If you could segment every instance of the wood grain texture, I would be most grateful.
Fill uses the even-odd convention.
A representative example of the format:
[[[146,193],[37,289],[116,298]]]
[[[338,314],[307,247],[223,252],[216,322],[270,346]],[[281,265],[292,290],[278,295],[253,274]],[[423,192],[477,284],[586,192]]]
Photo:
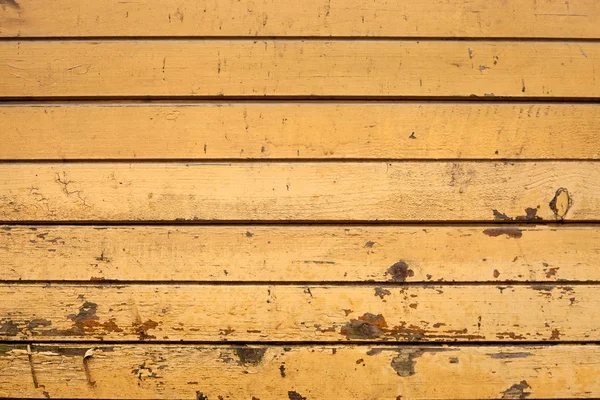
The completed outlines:
[[[250,221],[259,220],[268,221],[455,221],[534,221],[549,220],[595,221],[600,219],[600,164],[592,162],[523,162],[519,163],[495,162],[447,162],[349,163],[250,163],[214,164],[146,163],[142,164],[102,163],[42,164],[16,163],[0,165],[0,221]]]
[[[394,36],[407,37],[509,37],[600,38],[600,30],[597,22],[600,17],[600,7],[595,0],[545,1],[526,0],[492,1],[478,0],[466,2],[457,0],[439,2],[400,0],[381,0],[332,2],[325,0],[307,0],[300,2],[287,2],[283,5],[275,0],[244,1],[216,0],[176,0],[123,2],[115,0],[98,0],[83,7],[78,0],[56,0],[51,3],[39,3],[33,0],[3,0],[0,10],[0,37],[89,36]]]
[[[596,70],[600,70],[600,42],[565,42],[375,41],[181,41],[104,41],[100,42],[56,41],[0,42],[0,76],[0,97],[123,96],[425,96],[532,97],[600,97],[600,80],[596,76]]]
[[[234,399],[287,400],[341,398],[385,400],[394,399],[522,399],[596,398],[600,396],[600,351],[597,345],[447,347],[349,346],[262,346],[244,347],[228,346],[102,345],[95,348],[81,345],[53,345],[42,344],[31,346],[31,362],[24,346],[3,345],[0,349],[0,395],[24,398],[67,398],[142,399]],[[34,375],[38,388],[33,384]]]
[[[0,289],[0,340],[88,340],[242,341],[436,341],[600,341],[600,317],[596,311],[600,305],[596,285],[532,285],[528,286],[434,285],[397,287],[393,285],[322,286],[272,285],[79,285],[1,284]]]
[[[112,104],[108,105],[21,105],[0,107],[0,124],[3,128],[0,159],[22,160],[99,159],[399,159],[598,159],[600,155],[600,111],[598,105],[568,104],[444,103],[209,103],[141,105]]]
[[[503,282],[514,281],[533,282],[600,281],[600,247],[600,231],[595,227],[494,226],[470,227],[337,226],[333,227],[303,226],[249,226],[178,226],[92,227],[80,226],[0,227],[0,280],[20,280],[91,281],[95,280],[233,282],[237,281],[356,282],[366,281],[381,282]]]

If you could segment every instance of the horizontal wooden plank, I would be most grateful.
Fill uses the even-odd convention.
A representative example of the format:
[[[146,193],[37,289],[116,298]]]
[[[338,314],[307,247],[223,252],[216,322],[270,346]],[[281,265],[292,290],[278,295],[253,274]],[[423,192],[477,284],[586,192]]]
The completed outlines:
[[[170,398],[207,400],[226,399],[296,400],[333,398],[386,400],[393,399],[525,399],[596,398],[600,396],[600,349],[595,345],[446,347],[352,346],[256,346],[250,347],[228,346],[103,345],[93,348],[80,345],[41,345],[32,345],[29,354],[25,346],[3,345],[0,349],[0,395],[21,398],[69,398],[142,399]]]
[[[44,159],[341,159],[598,159],[600,155],[600,113],[598,105],[574,104],[407,103],[201,103],[189,104],[129,105],[116,103],[109,105],[24,105],[0,107],[0,124],[3,128],[3,144],[0,148],[0,159],[22,160]]]
[[[440,2],[400,0],[389,1],[383,0],[331,2],[326,0],[310,0],[282,3],[274,0],[244,1],[214,0],[210,1],[176,0],[123,2],[115,0],[98,0],[84,7],[76,0],[55,0],[51,3],[40,4],[33,0],[3,0],[0,11],[0,37],[81,36],[375,36],[430,37],[542,37],[600,38],[600,31],[597,22],[600,17],[600,7],[595,0],[546,1],[524,0],[492,1],[478,0],[467,2],[456,0]]]
[[[600,164],[593,162],[523,162],[519,163],[477,162],[426,162],[370,163],[348,162],[344,163],[250,163],[214,164],[145,163],[141,164],[103,163],[38,164],[16,163],[0,165],[0,221],[7,221],[186,221],[255,221],[376,221],[466,221],[475,220],[554,221],[563,219],[587,221],[600,219]]]
[[[600,97],[600,79],[595,78],[595,71],[600,69],[600,43],[584,42],[556,42],[386,41],[181,41],[106,41],[100,42],[56,41],[0,42],[0,76],[0,97],[105,96],[431,96],[480,96],[485,98],[503,96],[536,97]]]
[[[372,226],[368,227],[266,226],[146,226],[126,227],[46,226],[34,227],[8,226],[0,227],[0,280],[56,280],[190,281],[207,282],[222,281],[373,282],[495,282],[519,281],[530,282],[600,281],[600,231],[595,227],[494,226],[480,227],[434,227]]]
[[[452,285],[398,286],[356,285],[352,286],[242,285],[78,285],[2,284],[0,288],[0,340],[96,340],[247,341],[517,341],[600,340],[600,315],[594,311],[600,307],[597,285],[550,285],[512,286]]]

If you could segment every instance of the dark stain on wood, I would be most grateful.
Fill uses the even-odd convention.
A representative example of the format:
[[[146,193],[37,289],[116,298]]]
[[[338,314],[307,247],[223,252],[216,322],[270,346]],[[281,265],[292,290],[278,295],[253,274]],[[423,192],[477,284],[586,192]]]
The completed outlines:
[[[508,227],[504,228],[494,228],[486,229],[482,232],[486,235],[492,237],[497,237],[502,235],[506,235],[508,239],[509,238],[513,238],[517,239],[522,237],[522,230],[518,228]]]
[[[267,349],[266,347],[249,347],[241,346],[235,348],[234,352],[239,358],[242,365],[251,365],[255,366],[261,363],[262,360]]]
[[[488,354],[491,358],[498,359],[508,359],[521,358],[525,358],[533,355],[533,353],[527,352],[501,352],[497,353]]]
[[[347,339],[375,339],[380,337],[384,334],[384,330],[388,327],[384,317],[380,314],[376,315],[370,313],[366,313],[357,319],[353,319],[342,327],[340,333],[346,336]]]
[[[561,267],[552,267],[550,268],[544,268],[544,272],[546,273],[546,278],[550,278],[554,276],[556,276],[557,273],[560,268]],[[546,263],[543,264],[545,265],[543,266],[548,267],[548,264]]]
[[[524,399],[528,397],[530,393],[524,391],[531,388],[528,383],[524,379],[520,383],[512,385],[510,388],[503,392],[502,399]]]
[[[391,366],[396,372],[398,376],[405,377],[415,375],[416,358],[417,358],[423,354],[423,351],[419,349],[411,349],[409,350],[401,350],[398,356],[394,357],[391,362]]]
[[[31,330],[35,329],[39,327],[46,327],[51,325],[51,322],[47,320],[43,319],[32,319],[27,325],[28,329]]]
[[[492,210],[494,216],[494,220],[499,221],[509,221],[512,219],[506,215],[507,214],[502,213],[495,209]]]
[[[527,213],[523,216],[519,216],[515,217],[516,222],[517,221],[540,221],[543,219],[537,215],[538,208],[533,208],[529,207],[525,209],[525,213]]]
[[[396,372],[398,376],[407,377],[415,375],[415,367],[417,362],[416,359],[426,353],[435,353],[448,351],[452,351],[455,349],[441,348],[403,348],[395,350],[399,353],[391,360],[391,366]]]
[[[158,325],[158,323],[152,320],[148,320],[144,322],[137,322],[132,324],[134,332],[138,335],[140,340],[155,339],[155,336],[147,334],[150,329],[155,329]]]
[[[16,9],[20,9],[21,8],[19,4],[14,0],[0,0],[0,5],[5,5]]]
[[[200,391],[196,391],[196,400],[209,400],[208,396],[206,396],[201,392]]]
[[[3,320],[1,321],[0,330],[0,336],[17,336],[20,332],[19,326],[13,322],[15,321],[9,320]]]
[[[391,292],[389,290],[381,288],[382,287],[377,287],[373,290],[375,291],[375,296],[377,296],[381,298],[382,300],[385,296],[390,295],[391,295]]]
[[[533,208],[531,207],[525,208],[525,215],[520,216],[516,216],[514,219],[510,217],[503,213],[502,213],[495,209],[492,210],[494,216],[494,220],[499,221],[513,221],[511,220],[528,222],[535,221],[542,221],[543,219],[537,215],[538,208]]]
[[[526,338],[521,334],[517,334],[513,332],[498,332],[496,335],[497,338],[502,339],[509,338],[515,340],[522,340]]]
[[[400,260],[388,268],[385,274],[392,277],[388,281],[397,282],[405,282],[407,277],[414,277],[414,270],[410,269],[407,263],[402,260]]]
[[[297,392],[295,391],[288,391],[288,396],[289,400],[307,400],[306,397],[304,397]]]

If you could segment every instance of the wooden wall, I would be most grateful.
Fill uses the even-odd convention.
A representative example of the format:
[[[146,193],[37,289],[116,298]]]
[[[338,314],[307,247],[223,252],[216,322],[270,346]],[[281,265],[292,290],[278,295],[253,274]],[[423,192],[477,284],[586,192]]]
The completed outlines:
[[[600,2],[596,0],[300,0],[134,0],[0,0],[0,397],[23,398],[254,400],[383,399],[517,399],[600,398],[600,229]]]

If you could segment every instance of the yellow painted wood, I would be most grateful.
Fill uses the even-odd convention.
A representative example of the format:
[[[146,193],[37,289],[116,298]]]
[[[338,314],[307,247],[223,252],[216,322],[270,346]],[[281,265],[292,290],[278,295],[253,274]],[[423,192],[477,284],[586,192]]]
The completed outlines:
[[[51,103],[40,106],[33,104],[0,107],[0,125],[3,129],[0,158],[17,160],[58,159],[335,159],[343,158],[376,159],[569,159],[598,159],[600,155],[600,111],[598,105],[580,104],[399,103],[190,103],[148,105],[115,103],[108,105],[55,105]]]
[[[346,163],[211,163],[204,164],[156,163],[131,164],[119,163],[49,163],[41,164],[17,163],[0,165],[0,221],[209,221],[213,220],[244,221],[262,220],[269,221],[368,221],[433,221],[510,220],[515,221],[600,220],[600,164],[592,162],[453,162],[386,162],[369,163],[350,162]]]
[[[493,37],[544,37],[599,38],[600,5],[594,0],[545,1],[525,0],[478,0],[466,2],[458,0],[435,2],[423,0],[374,0],[364,1],[348,0],[341,2],[322,0],[307,0],[300,2],[279,2],[274,0],[242,1],[216,0],[174,0],[125,2],[114,0],[97,0],[83,5],[78,0],[55,0],[50,3],[40,3],[33,0],[3,0],[0,6],[0,36],[11,37],[68,36],[313,36]]]
[[[343,286],[253,285],[76,285],[0,284],[0,340],[89,340],[250,341],[475,341],[596,341],[600,339],[600,316],[595,312],[600,306],[596,285],[574,285],[489,286],[473,285],[379,286],[374,283],[370,285]],[[402,276],[402,269],[397,269],[397,275]]]
[[[339,398],[344,399],[444,399],[597,398],[600,394],[600,351],[597,345],[444,347],[352,346],[263,346],[117,345],[85,346],[81,344],[55,345],[40,344],[31,346],[31,361],[25,346],[3,345],[0,349],[0,395],[24,398],[56,398],[151,399],[161,398],[194,399],[237,399],[286,400]]]
[[[476,96],[484,98],[501,96],[540,97],[600,97],[600,80],[596,76],[596,70],[600,70],[600,44],[592,42],[568,42],[376,41],[194,41],[108,41],[94,42],[52,41],[0,42],[0,97],[95,96],[428,96]]]
[[[46,280],[65,281],[113,280],[136,281],[168,280],[205,282],[236,281],[359,282],[363,281],[454,282],[497,282],[518,281],[529,282],[600,281],[600,231],[594,227],[554,227],[532,226],[499,227],[494,225],[479,227],[396,226],[334,227],[302,226],[250,226],[144,226],[130,227],[44,226],[34,227],[8,226],[0,227],[0,280]]]

